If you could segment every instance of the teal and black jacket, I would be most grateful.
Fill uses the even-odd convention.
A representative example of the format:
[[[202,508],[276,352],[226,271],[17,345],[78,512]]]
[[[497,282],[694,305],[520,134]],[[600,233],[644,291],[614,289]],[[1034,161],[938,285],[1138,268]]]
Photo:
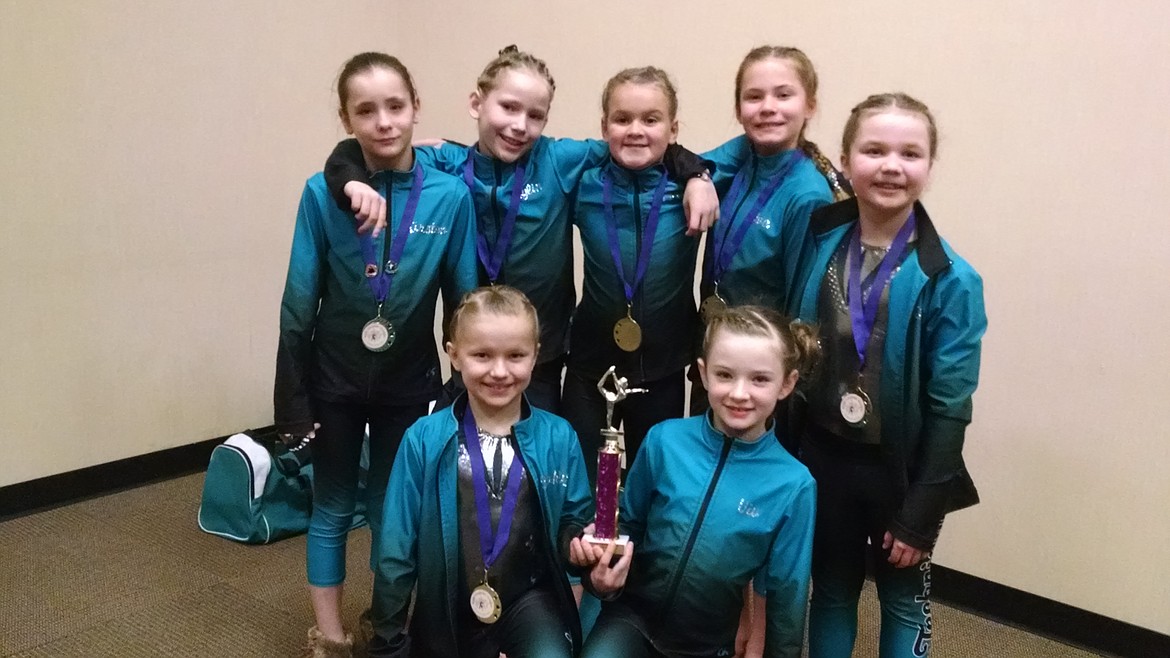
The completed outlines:
[[[616,365],[617,374],[628,379],[631,385],[654,381],[683,370],[693,360],[692,345],[698,322],[693,289],[699,237],[687,236],[680,187],[668,182],[644,280],[634,293],[631,317],[642,327],[642,346],[634,352],[624,352],[614,343],[613,325],[628,314],[622,275],[617,271],[609,244],[603,202],[603,173],[613,181],[613,207],[625,276],[632,280],[643,240],[656,186],[666,173],[660,165],[633,172],[609,161],[583,174],[574,209],[574,223],[579,229],[585,261],[582,299],[573,318],[568,369],[595,381],[612,365]]]
[[[620,517],[623,530],[636,547],[626,586],[617,600],[606,602],[604,614],[619,614],[638,626],[659,651],[669,656],[733,656],[745,585],[754,578],[754,588],[767,597],[765,657],[800,657],[809,587],[816,498],[815,483],[808,470],[779,444],[771,430],[752,443],[725,436],[712,427],[709,414],[665,421],[651,428],[626,479]]]
[[[367,350],[360,339],[363,326],[376,316],[378,305],[365,277],[365,264],[353,213],[339,209],[327,192],[323,176],[319,173],[307,180],[299,206],[281,309],[274,401],[276,428],[282,432],[302,434],[311,430],[315,419],[313,400],[381,404],[410,404],[434,399],[442,385],[434,329],[435,304],[439,292],[449,304],[476,287],[474,220],[470,196],[461,181],[441,172],[424,168],[423,187],[401,261],[381,313],[394,326],[397,336],[388,350],[378,353]],[[382,171],[374,174],[370,182],[386,196],[391,224],[375,241],[375,252],[382,255],[385,241],[393,238],[399,226],[415,172]]]
[[[889,283],[887,332],[882,353],[880,396],[882,453],[904,502],[892,521],[891,533],[901,541],[924,550],[932,549],[945,513],[977,504],[979,497],[961,456],[966,427],[972,418],[972,396],[977,387],[980,365],[981,339],[987,328],[981,276],[939,236],[923,205],[915,203],[918,241]],[[817,246],[799,300],[798,317],[816,323],[820,285],[835,251],[857,226],[858,206],[855,198],[817,210],[813,216],[811,229]],[[799,401],[791,414],[784,444],[794,451],[801,437]]]
[[[473,160],[475,187],[473,196],[478,230],[489,246],[495,245],[511,200],[513,177],[519,164],[525,167],[525,181],[512,241],[496,283],[513,286],[525,294],[536,308],[541,326],[539,364],[561,358],[566,352],[570,320],[576,299],[570,214],[571,198],[583,173],[608,159],[608,144],[598,140],[555,139],[541,136],[518,163],[503,163],[468,146],[447,142],[436,148],[424,147],[416,149],[420,162],[460,177],[469,152]],[[326,180],[339,208],[348,209],[351,205],[343,190],[346,183],[352,180],[367,182],[361,151],[355,139],[340,141],[325,165]],[[685,149],[672,144],[664,161],[676,180],[685,180],[704,171],[706,163]],[[478,268],[480,285],[491,283],[481,264]]]
[[[452,406],[420,419],[406,431],[389,479],[376,570],[380,587],[374,593],[389,619],[373,620],[380,637],[399,648],[401,656],[444,658],[458,655],[456,606],[466,606],[469,602],[458,599],[460,557],[457,466],[460,423],[468,401],[463,395]],[[575,652],[581,648],[580,626],[576,605],[565,572],[568,565],[569,543],[593,517],[593,504],[578,439],[566,420],[524,403],[523,417],[512,429],[515,444],[540,504],[548,560],[566,627],[572,630]],[[418,590],[407,633],[407,619],[413,592]]]
[[[749,221],[753,223],[719,283],[719,295],[730,305],[756,304],[787,313],[791,310],[790,300],[798,295],[796,278],[800,261],[807,260],[813,249],[813,243],[808,231],[810,217],[813,211],[832,202],[833,196],[824,176],[800,148],[769,156],[756,155],[746,137],[741,135],[702,155],[715,165],[712,179],[722,198],[727,195],[735,177],[742,170],[746,178],[746,185],[730,215],[725,215],[710,229],[706,244],[704,275],[700,285],[701,300],[713,293],[715,287],[710,275],[714,260],[712,232],[733,234],[741,222]],[[771,178],[787,167],[790,159],[801,158],[789,171],[770,199],[755,217],[746,217]]]

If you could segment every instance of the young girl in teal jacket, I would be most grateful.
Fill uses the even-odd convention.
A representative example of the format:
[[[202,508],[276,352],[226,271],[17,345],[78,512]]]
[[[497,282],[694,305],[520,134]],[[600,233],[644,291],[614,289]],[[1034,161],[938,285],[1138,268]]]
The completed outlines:
[[[474,228],[470,196],[455,178],[417,163],[411,144],[417,98],[409,72],[396,58],[380,53],[363,53],[346,62],[338,82],[340,115],[347,130],[356,135],[372,181],[389,200],[390,229],[379,238],[355,233],[352,213],[339,210],[329,197],[321,173],[307,180],[299,206],[281,309],[274,396],[274,419],[277,430],[289,442],[309,437],[314,465],[313,503],[306,548],[307,575],[316,624],[309,632],[310,656],[348,656],[353,642],[340,622],[345,571],[346,540],[356,506],[360,457],[368,423],[370,460],[366,505],[375,537],[381,525],[381,507],[390,467],[404,430],[424,413],[440,391],[439,363],[432,324],[439,291],[450,304],[475,285]]]
[[[467,391],[450,406],[416,422],[407,432],[392,472],[387,493],[374,592],[374,638],[370,645],[371,657],[496,658],[501,652],[514,657],[571,657],[580,649],[580,631],[575,602],[565,574],[569,545],[592,516],[592,501],[576,436],[564,420],[529,404],[524,397],[536,359],[539,331],[535,309],[521,293],[505,285],[470,292],[452,316],[447,352],[454,368],[461,372]],[[594,567],[604,574],[609,565]]]
[[[711,177],[722,197],[720,220],[707,234],[700,287],[700,307],[702,315],[727,304],[757,304],[788,313],[797,289],[796,275],[799,262],[812,250],[807,228],[811,212],[849,194],[847,184],[815,145],[804,137],[805,127],[817,110],[818,77],[810,58],[796,47],[762,46],[749,51],[740,64],[735,77],[735,112],[744,134],[703,155],[715,166]],[[692,369],[691,413],[696,415],[707,408],[696,369]]]
[[[677,94],[666,73],[652,66],[622,71],[608,81],[603,94],[603,133],[609,146],[610,159],[582,175],[572,219],[579,230],[585,262],[582,298],[573,318],[568,365],[564,386],[563,413],[577,431],[586,455],[594,456],[601,443],[600,430],[605,423],[606,407],[596,383],[611,365],[633,386],[647,390],[616,405],[612,422],[624,424],[627,459],[632,461],[645,434],[654,423],[685,414],[684,371],[692,358],[691,343],[697,321],[693,287],[698,238],[688,234],[683,218],[683,203],[679,189],[667,176],[661,159],[677,135]],[[591,481],[595,470],[595,458],[589,464]]]
[[[667,421],[652,428],[626,479],[619,522],[636,549],[623,590],[591,576],[586,585],[607,600],[584,648],[584,658],[642,658],[734,655],[745,586],[750,582],[766,600],[760,650],[768,657],[799,657],[802,650],[815,510],[815,486],[806,468],[780,446],[773,431],[773,414],[778,401],[791,394],[799,374],[816,359],[817,339],[809,326],[786,321],[771,308],[733,306],[714,315],[708,325],[699,365],[711,408],[705,415]],[[598,547],[586,547],[578,541],[570,547],[574,563],[585,567],[604,557]]]
[[[858,197],[814,212],[811,228],[816,247],[799,301],[800,318],[819,323],[826,357],[790,418],[799,423],[785,436],[818,481],[818,506],[809,630],[811,657],[846,658],[851,654],[857,627],[857,603],[865,575],[866,553],[871,553],[882,611],[880,653],[883,658],[928,655],[932,634],[930,607],[930,559],[945,513],[977,503],[978,497],[962,460],[963,439],[979,374],[981,338],[986,328],[982,282],[975,270],[941,239],[919,198],[928,181],[937,146],[935,122],[926,105],[904,94],[873,95],[854,108],[844,130],[842,164]]]

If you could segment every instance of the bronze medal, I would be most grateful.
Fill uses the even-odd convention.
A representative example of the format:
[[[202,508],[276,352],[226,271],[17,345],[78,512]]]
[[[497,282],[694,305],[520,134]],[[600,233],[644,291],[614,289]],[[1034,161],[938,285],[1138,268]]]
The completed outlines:
[[[727,302],[716,292],[703,299],[700,308],[700,313],[704,322],[709,324],[714,317],[727,309]]]

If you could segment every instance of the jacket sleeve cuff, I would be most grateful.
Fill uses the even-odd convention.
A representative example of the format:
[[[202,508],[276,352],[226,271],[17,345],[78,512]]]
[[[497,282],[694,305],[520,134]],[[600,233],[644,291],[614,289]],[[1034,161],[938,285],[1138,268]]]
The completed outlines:
[[[351,203],[344,191],[345,184],[354,180],[365,182],[369,178],[360,146],[355,138],[340,141],[326,161],[323,172],[328,191],[339,209],[347,212],[351,210]]]
[[[951,486],[950,482],[928,485],[912,485],[908,491],[901,509],[892,521],[890,531],[893,536],[902,542],[921,550],[930,551],[936,543],[945,513],[948,496]]]
[[[663,162],[671,179],[680,184],[684,184],[692,178],[714,171],[715,167],[714,163],[705,159],[683,147],[677,144],[671,144],[667,149]]]

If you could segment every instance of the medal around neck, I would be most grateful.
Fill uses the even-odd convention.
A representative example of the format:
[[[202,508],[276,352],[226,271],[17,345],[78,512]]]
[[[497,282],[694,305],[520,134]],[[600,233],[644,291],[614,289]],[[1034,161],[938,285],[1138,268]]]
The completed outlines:
[[[470,596],[470,607],[478,620],[486,624],[493,624],[501,617],[502,607],[498,593],[486,582],[474,588]]]
[[[700,306],[700,314],[702,319],[705,324],[709,324],[713,318],[726,310],[727,304],[725,300],[716,291],[704,299]]]
[[[864,426],[869,413],[871,404],[869,398],[861,388],[848,392],[841,397],[840,404],[840,412],[844,420],[851,425],[856,426]]]
[[[616,322],[613,329],[613,335],[615,343],[622,350],[628,352],[633,352],[639,349],[642,343],[642,330],[640,326],[632,317],[632,307],[627,309],[627,315]]]
[[[361,334],[362,343],[369,350],[373,352],[382,352],[388,349],[393,343],[396,337],[395,329],[389,321],[379,315],[366,323],[363,327]]]
[[[632,393],[646,392],[644,388],[629,388],[626,378],[617,376],[612,365],[599,381],[597,388],[605,399],[607,408],[606,427],[600,431],[605,442],[598,452],[596,499],[596,515],[593,534],[583,534],[582,541],[605,548],[611,541],[614,545],[614,555],[622,555],[629,540],[629,535],[618,535],[619,498],[622,450],[622,433],[611,425],[614,406]],[[612,390],[608,385],[612,382]]]

